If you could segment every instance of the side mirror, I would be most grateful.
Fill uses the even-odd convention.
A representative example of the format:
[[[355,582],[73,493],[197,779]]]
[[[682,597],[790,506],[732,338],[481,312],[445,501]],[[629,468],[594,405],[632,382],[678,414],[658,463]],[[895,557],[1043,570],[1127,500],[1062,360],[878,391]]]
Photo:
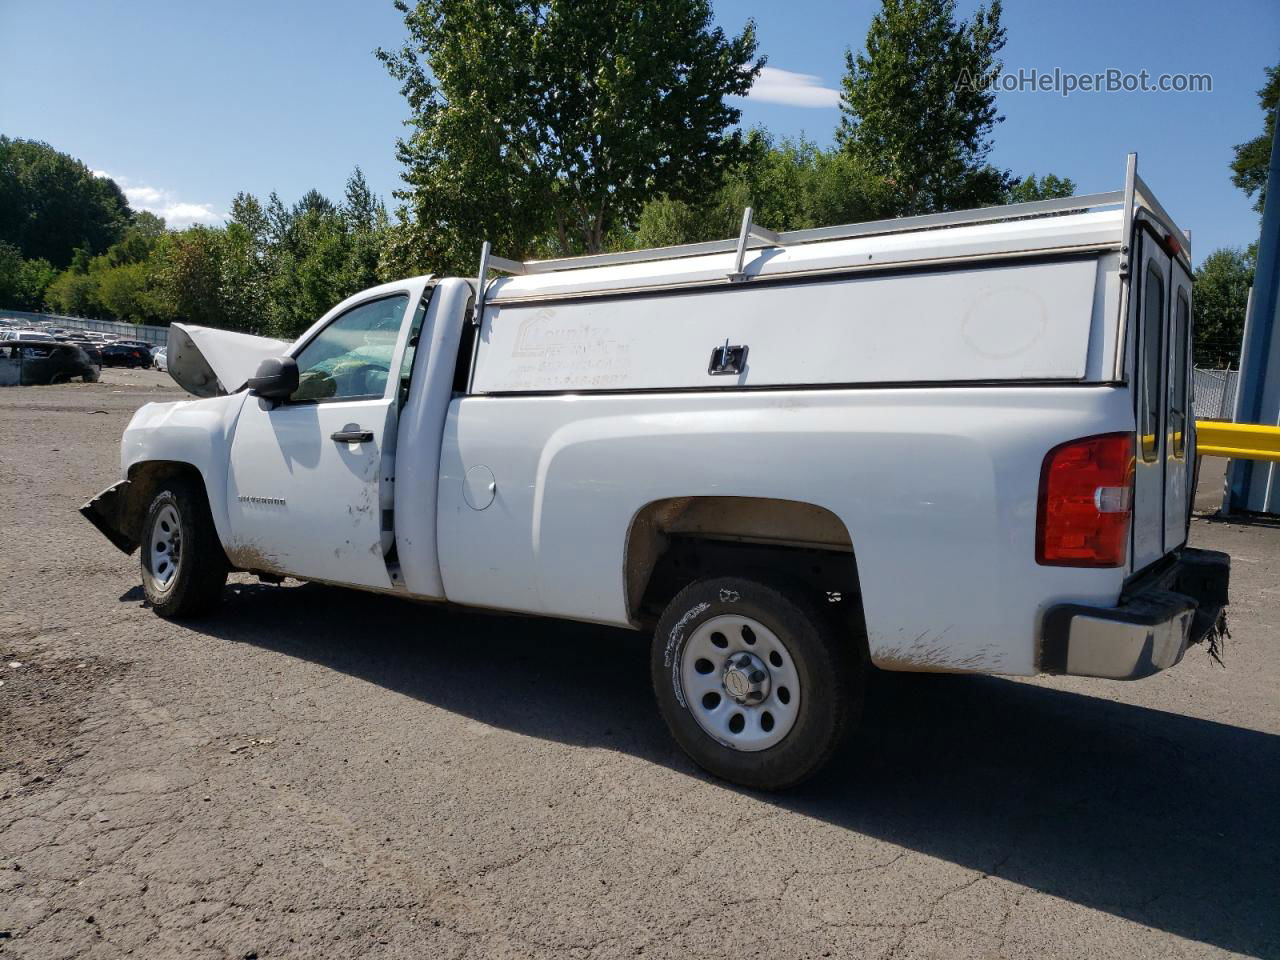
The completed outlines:
[[[248,379],[247,384],[251,395],[270,400],[284,400],[293,394],[299,387],[299,373],[296,361],[293,357],[265,358],[259,366],[254,376]]]

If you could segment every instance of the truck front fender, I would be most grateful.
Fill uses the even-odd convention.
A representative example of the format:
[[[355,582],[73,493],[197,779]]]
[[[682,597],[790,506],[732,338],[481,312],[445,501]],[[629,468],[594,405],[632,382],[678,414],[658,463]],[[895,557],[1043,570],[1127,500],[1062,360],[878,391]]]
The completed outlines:
[[[227,483],[230,451],[239,414],[248,394],[240,393],[199,400],[144,405],[135,414],[124,434],[121,447],[121,472],[124,480],[137,481],[140,475],[151,475],[174,469],[186,469],[198,475],[204,486],[220,542],[226,547],[230,529],[227,506]],[[135,482],[128,490],[127,502],[132,509],[135,499],[147,493]]]

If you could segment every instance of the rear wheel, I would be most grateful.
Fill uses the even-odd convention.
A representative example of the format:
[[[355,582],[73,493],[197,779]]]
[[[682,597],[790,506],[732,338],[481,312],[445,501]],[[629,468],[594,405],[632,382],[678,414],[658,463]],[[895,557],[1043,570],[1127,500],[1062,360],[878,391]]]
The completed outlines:
[[[696,763],[713,774],[743,786],[769,790],[791,787],[812,775],[830,758],[861,710],[863,671],[852,639],[839,636],[830,621],[799,595],[744,578],[728,577],[695,582],[680,593],[667,608],[657,626],[650,667],[659,708],[675,739]]]
[[[157,614],[168,619],[197,615],[211,608],[220,598],[229,568],[217,536],[203,490],[188,480],[174,479],[158,492],[148,509],[140,539],[142,580],[145,595]]]

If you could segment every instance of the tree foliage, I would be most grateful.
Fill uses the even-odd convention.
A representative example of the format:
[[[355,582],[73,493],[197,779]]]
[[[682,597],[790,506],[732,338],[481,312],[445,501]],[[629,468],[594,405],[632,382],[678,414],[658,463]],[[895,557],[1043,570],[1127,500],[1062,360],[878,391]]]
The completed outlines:
[[[1253,282],[1257,248],[1245,250],[1223,248],[1210,253],[1195,271],[1193,291],[1194,337],[1194,358],[1198,365],[1220,368],[1238,364],[1249,290]]]
[[[719,186],[700,204],[662,197],[646,203],[633,229],[616,231],[612,244],[622,248],[662,246],[729,238],[739,233],[744,207],[753,207],[753,221],[775,230],[796,230],[893,217],[898,198],[892,185],[869,169],[856,155],[840,149],[824,150],[806,138],[774,140],[765,130],[756,129],[749,134],[743,159],[727,168]],[[994,201],[1010,203],[1073,196],[1076,186],[1073,180],[1050,173],[1038,178],[1034,173],[1011,185],[1006,195]]]
[[[614,245],[624,247],[651,247],[729,238],[739,233],[744,207],[753,207],[753,221],[773,230],[792,230],[872,219],[885,215],[890,201],[884,182],[866,170],[857,158],[838,150],[824,150],[806,138],[774,140],[765,130],[756,129],[747,138],[743,157],[725,170],[719,185],[700,201],[686,201],[666,196],[650,201],[642,209],[633,230],[615,232]]]
[[[600,251],[612,229],[634,222],[646,200],[661,194],[682,201],[693,200],[740,151],[741,137],[733,128],[741,113],[724,98],[747,93],[761,67],[752,22],[732,38],[715,25],[708,0],[419,0],[415,6],[396,0],[410,35],[402,49],[378,52],[408,101],[413,132],[397,146],[409,189],[403,193],[425,263],[436,269],[471,267],[483,238],[518,256],[542,250],[559,254]]]
[[[381,272],[384,239],[389,232],[387,212],[357,167],[349,180],[343,202],[335,202],[312,189],[290,207],[273,193],[265,205],[250,194],[237,194],[226,228],[199,226],[169,232],[160,217],[138,213],[118,241],[97,257],[82,248],[73,255],[70,266],[55,277],[51,268],[42,289],[26,301],[33,309],[43,303],[60,313],[165,325],[174,320],[293,338],[345,297],[390,278]],[[0,247],[0,303],[21,307],[5,278],[13,273],[5,247]]]
[[[894,215],[911,215],[1001,203],[1012,184],[1009,174],[988,164],[994,126],[1003,120],[996,110],[994,91],[986,84],[1002,68],[998,55],[1005,42],[1000,0],[978,6],[971,21],[956,21],[954,0],[883,0],[881,9],[873,18],[862,53],[847,50],[838,144],[892,187]]]
[[[58,273],[49,262],[41,258],[24,260],[18,247],[0,242],[0,303],[22,310],[39,310],[44,301],[46,291]]]
[[[1233,173],[1232,182],[1250,197],[1257,195],[1254,206],[1260,214],[1264,208],[1266,186],[1276,122],[1276,111],[1280,103],[1280,64],[1274,67],[1266,68],[1267,82],[1257,93],[1264,118],[1262,134],[1234,148],[1234,158],[1231,166]]]
[[[68,265],[77,247],[94,254],[101,253],[120,238],[133,216],[121,189],[109,178],[95,176],[83,163],[40,142],[0,136],[0,242],[17,248],[23,259],[44,259],[60,270]]]
[[[1058,176],[1050,172],[1039,179],[1032,173],[1016,182],[1009,190],[1008,203],[1030,202],[1069,197],[1075,194],[1077,185],[1072,179]]]

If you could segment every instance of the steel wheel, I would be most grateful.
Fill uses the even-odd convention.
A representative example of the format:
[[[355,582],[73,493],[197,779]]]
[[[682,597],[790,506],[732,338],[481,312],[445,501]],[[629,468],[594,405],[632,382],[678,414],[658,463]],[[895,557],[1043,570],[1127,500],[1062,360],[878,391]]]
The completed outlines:
[[[749,752],[765,750],[781,741],[793,728],[801,705],[801,687],[794,661],[785,644],[763,624],[748,616],[733,614],[714,617],[699,625],[683,648],[680,667],[680,678],[688,709],[700,727],[718,742],[732,749]]]
[[[156,516],[152,529],[151,541],[149,545],[151,562],[150,572],[156,588],[162,592],[170,588],[178,572],[182,545],[180,517],[175,506],[167,503]]]

